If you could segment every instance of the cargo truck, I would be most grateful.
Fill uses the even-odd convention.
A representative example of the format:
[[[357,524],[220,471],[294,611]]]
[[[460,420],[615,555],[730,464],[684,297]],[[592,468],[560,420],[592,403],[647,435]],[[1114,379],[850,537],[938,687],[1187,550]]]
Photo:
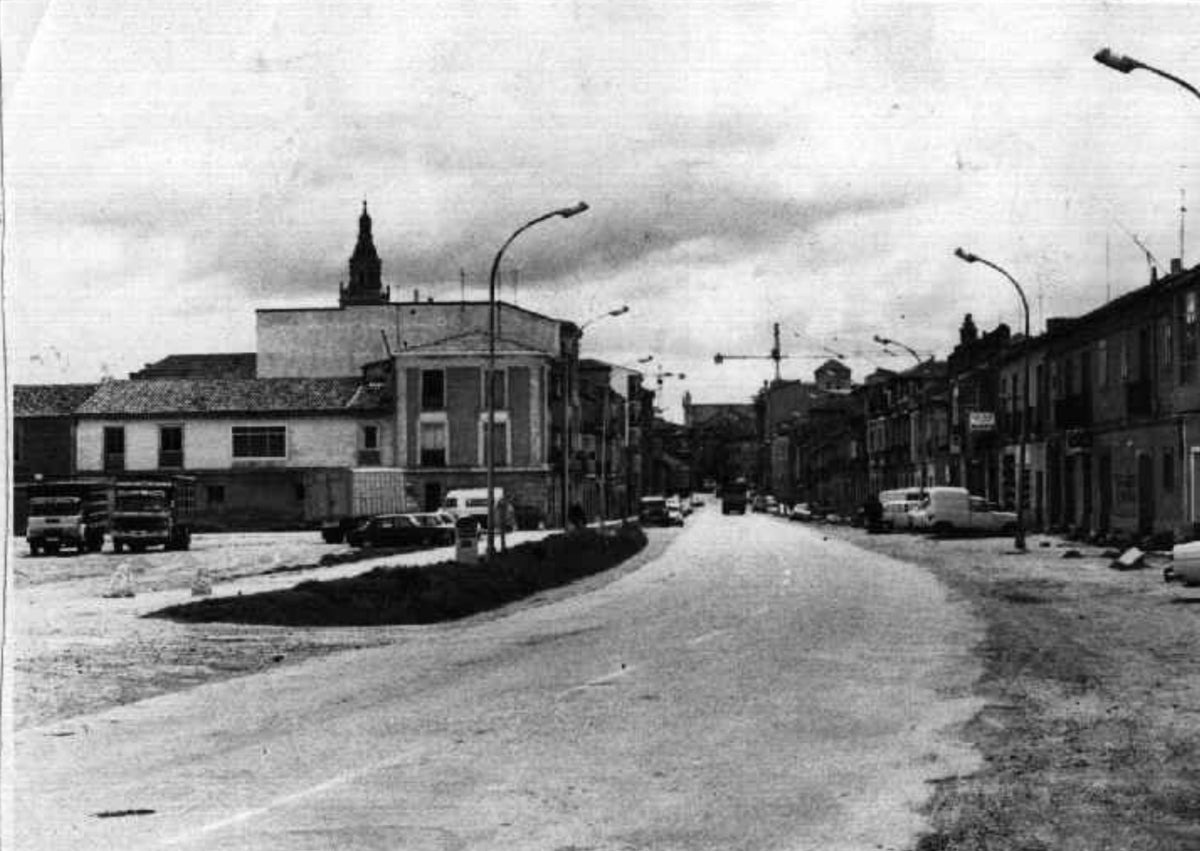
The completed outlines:
[[[330,543],[342,543],[349,532],[376,515],[408,513],[420,510],[419,501],[401,470],[388,468],[331,468],[306,471],[304,482],[305,506],[305,521],[319,525],[323,541]]]
[[[113,506],[110,526],[114,553],[127,547],[136,553],[154,546],[161,546],[166,550],[186,550],[190,547],[191,523],[195,508],[195,478],[187,476],[178,475],[166,477],[118,480],[113,483]]]
[[[748,499],[748,486],[742,478],[725,484],[721,488],[720,495],[722,514],[736,513],[745,515]]]
[[[66,547],[79,553],[101,551],[110,523],[111,513],[111,484],[105,479],[79,479],[75,480],[39,481],[30,483],[27,488],[28,500],[28,517],[26,531],[26,541],[32,555],[55,554]]]

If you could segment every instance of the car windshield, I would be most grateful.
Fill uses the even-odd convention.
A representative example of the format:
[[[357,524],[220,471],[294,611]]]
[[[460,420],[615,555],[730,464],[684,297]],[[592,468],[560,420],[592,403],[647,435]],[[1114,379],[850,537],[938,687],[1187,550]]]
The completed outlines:
[[[643,508],[654,508],[665,507],[666,503],[666,499],[659,497],[650,497],[641,499],[641,504]]]
[[[29,515],[38,517],[61,516],[79,514],[81,502],[78,498],[67,498],[35,498],[30,501]]]
[[[162,493],[150,491],[152,492],[134,492],[116,495],[116,507],[118,511],[139,512],[147,512],[162,511],[166,509],[166,500]]]

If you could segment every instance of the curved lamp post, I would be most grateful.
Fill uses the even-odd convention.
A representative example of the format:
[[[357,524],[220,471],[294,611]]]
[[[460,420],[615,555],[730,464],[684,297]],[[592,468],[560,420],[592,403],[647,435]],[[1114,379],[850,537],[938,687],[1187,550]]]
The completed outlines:
[[[487,390],[488,418],[487,434],[484,443],[487,465],[486,483],[488,506],[487,545],[487,556],[490,561],[495,554],[494,531],[495,527],[494,484],[495,463],[494,452],[495,401],[494,394],[495,373],[496,319],[497,312],[496,299],[497,279],[500,265],[504,252],[520,234],[539,223],[555,217],[568,218],[584,212],[588,209],[588,205],[582,201],[574,206],[555,210],[532,219],[513,232],[500,248],[494,258],[489,277],[489,340]],[[568,409],[569,397],[564,393],[564,410]],[[564,442],[569,438],[564,432]]]
[[[877,343],[883,346],[894,346],[902,348],[915,359],[918,365],[923,362],[919,353],[911,347],[901,342],[875,334],[872,339]]]
[[[1127,74],[1136,69],[1146,70],[1171,81],[1185,89],[1198,98],[1200,98],[1200,91],[1196,87],[1184,80],[1167,72],[1127,56],[1113,52],[1110,48],[1104,47],[1092,57],[1095,61],[1121,73]]]
[[[604,388],[602,406],[602,425],[600,465],[600,476],[601,532],[605,533],[608,507],[607,491],[608,485],[607,477],[608,453],[609,395],[611,391],[610,383],[605,383]],[[591,325],[604,319],[622,316],[630,311],[629,305],[625,304],[620,307],[606,312],[584,322],[580,327],[581,331]],[[626,444],[628,439],[627,434],[628,426],[626,426]],[[625,407],[628,411],[628,400]]]
[[[623,305],[620,307],[603,313],[588,320],[579,326],[581,331],[586,328],[595,323],[606,318],[613,317],[617,317],[628,313],[630,309],[628,305]]]
[[[1022,551],[1026,550],[1023,497],[1026,456],[1026,446],[1028,434],[1029,376],[1030,311],[1026,296],[1022,288],[1015,278],[999,265],[966,251],[960,247],[953,253],[966,263],[981,263],[995,270],[1008,279],[1017,291],[1022,303],[1024,318],[1025,351],[1023,368],[1024,376],[1022,391],[1022,403],[1017,476],[1016,477],[1016,525],[1014,539],[1014,545],[1017,550]]]

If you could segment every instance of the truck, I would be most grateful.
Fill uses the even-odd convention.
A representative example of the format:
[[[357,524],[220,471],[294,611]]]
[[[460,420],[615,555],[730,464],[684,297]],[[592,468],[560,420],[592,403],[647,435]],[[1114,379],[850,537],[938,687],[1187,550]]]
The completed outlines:
[[[64,548],[72,549],[79,553],[101,551],[110,524],[112,492],[110,482],[102,479],[68,479],[53,481],[38,481],[28,484],[28,517],[26,529],[26,541],[32,555],[55,554]]]
[[[343,543],[347,534],[375,515],[408,513],[420,510],[419,501],[403,470],[388,468],[332,468],[307,470],[304,477],[304,516],[306,522],[319,525],[322,538],[326,543]]]
[[[744,479],[738,479],[734,481],[725,483],[721,488],[720,495],[722,514],[736,513],[745,515],[748,498],[748,486]]]
[[[166,550],[186,550],[190,547],[192,518],[195,510],[195,478],[188,476],[174,475],[170,476],[115,480],[112,485],[113,499],[110,526],[113,551],[119,553],[126,548],[139,553],[150,547],[161,546]]]

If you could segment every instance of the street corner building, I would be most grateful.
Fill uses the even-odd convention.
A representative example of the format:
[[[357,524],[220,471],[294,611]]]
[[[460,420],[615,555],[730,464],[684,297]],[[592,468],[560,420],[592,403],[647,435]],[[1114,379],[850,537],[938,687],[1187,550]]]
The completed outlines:
[[[17,524],[22,483],[38,478],[185,472],[197,478],[197,529],[312,528],[344,509],[332,495],[348,475],[384,481],[392,494],[388,510],[418,511],[438,509],[450,489],[485,487],[488,443],[494,454],[495,483],[513,504],[523,525],[562,522],[564,507],[587,491],[588,470],[580,454],[588,418],[581,416],[580,327],[502,301],[496,305],[495,368],[491,373],[488,301],[435,301],[414,291],[412,302],[394,302],[381,282],[382,265],[373,244],[371,219],[364,203],[347,283],[338,284],[338,306],[256,310],[256,351],[247,353],[174,354],[131,374],[128,380],[106,380],[93,385],[21,385],[14,392]],[[628,455],[626,443],[603,454],[616,463]],[[489,382],[494,394],[494,426],[489,436]],[[629,419],[618,409],[612,423]],[[625,423],[611,434],[629,434]]]

